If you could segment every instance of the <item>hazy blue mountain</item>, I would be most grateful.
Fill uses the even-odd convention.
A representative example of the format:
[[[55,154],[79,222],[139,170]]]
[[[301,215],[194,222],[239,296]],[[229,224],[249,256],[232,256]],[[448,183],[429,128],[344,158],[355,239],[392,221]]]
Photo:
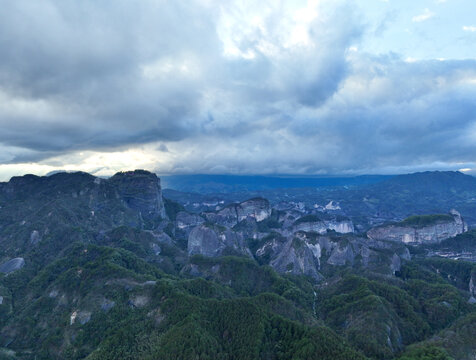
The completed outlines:
[[[183,192],[195,192],[203,194],[216,193],[240,192],[269,190],[273,189],[318,187],[317,188],[337,186],[350,186],[377,183],[392,177],[384,175],[342,176],[311,176],[305,177],[285,175],[281,176],[248,176],[226,175],[174,175],[161,177],[164,188],[176,190]]]
[[[308,209],[313,209],[317,207],[324,207],[332,201],[340,206],[339,213],[353,218],[363,231],[376,224],[380,224],[389,221],[398,221],[415,214],[424,214],[447,213],[452,209],[458,210],[463,216],[470,226],[476,226],[476,178],[459,172],[449,172],[434,171],[379,178],[379,182],[348,186],[283,188],[254,191],[240,191],[225,193],[203,193],[184,192],[173,190],[164,190],[167,196],[183,205],[190,211],[200,211],[211,209],[236,201],[242,201],[247,198],[257,196],[265,197],[274,205],[283,202],[294,204],[300,203]]]

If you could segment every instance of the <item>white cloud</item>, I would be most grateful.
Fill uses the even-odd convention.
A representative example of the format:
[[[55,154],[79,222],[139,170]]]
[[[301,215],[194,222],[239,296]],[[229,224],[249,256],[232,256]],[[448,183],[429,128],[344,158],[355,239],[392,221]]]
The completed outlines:
[[[412,22],[422,22],[428,20],[436,15],[435,14],[427,8],[422,12],[424,13],[417,15],[412,18]]]
[[[463,26],[463,30],[465,31],[472,32],[476,32],[476,26]]]

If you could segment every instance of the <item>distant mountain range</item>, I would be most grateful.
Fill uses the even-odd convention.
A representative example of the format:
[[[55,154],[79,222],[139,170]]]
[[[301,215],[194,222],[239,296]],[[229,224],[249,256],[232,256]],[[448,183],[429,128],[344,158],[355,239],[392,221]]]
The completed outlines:
[[[259,191],[288,188],[316,188],[340,186],[352,186],[378,183],[393,176],[386,175],[338,176],[314,176],[304,177],[287,175],[279,176],[248,176],[226,175],[174,175],[170,176],[161,176],[163,189],[171,189],[184,192],[196,192],[202,194]]]
[[[273,204],[284,202],[299,204],[310,209],[320,206],[325,206],[331,202],[339,205],[341,214],[355,218],[357,224],[361,223],[362,228],[387,221],[397,221],[415,214],[447,213],[453,208],[459,210],[470,226],[476,226],[476,178],[459,172],[445,171],[435,171],[393,176],[381,176],[347,178],[309,179],[309,183],[315,181],[328,185],[309,187],[286,187],[248,191],[205,192],[199,193],[190,191],[164,190],[166,196],[182,204],[190,211],[201,211],[214,208],[221,203],[225,204],[235,201],[242,201],[253,196],[261,196],[267,198]],[[187,188],[191,189],[196,187],[185,185],[181,188]],[[196,176],[198,189],[200,176]],[[279,184],[279,178],[275,178],[275,185]],[[288,185],[299,184],[293,182],[289,180]],[[342,184],[338,185],[341,180]]]

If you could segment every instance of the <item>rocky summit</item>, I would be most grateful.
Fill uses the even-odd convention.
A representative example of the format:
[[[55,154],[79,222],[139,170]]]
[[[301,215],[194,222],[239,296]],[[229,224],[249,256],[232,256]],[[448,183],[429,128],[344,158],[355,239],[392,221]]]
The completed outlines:
[[[160,179],[156,175],[146,171],[136,170],[137,171],[121,172],[116,174],[107,181],[114,186],[120,199],[130,208],[139,212],[144,219],[151,220],[158,218],[165,218],[166,216],[162,195],[160,183]]]

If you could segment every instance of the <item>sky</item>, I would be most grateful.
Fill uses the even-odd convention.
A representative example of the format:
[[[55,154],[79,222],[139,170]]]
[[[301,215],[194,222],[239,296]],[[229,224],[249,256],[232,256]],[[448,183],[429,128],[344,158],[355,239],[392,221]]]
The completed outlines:
[[[476,173],[476,0],[310,0],[306,1],[152,0],[41,0],[0,0],[0,182],[27,173],[42,175],[57,170],[82,170],[104,177],[121,170],[143,168],[162,174],[291,174],[314,175],[393,174],[429,170],[458,170]]]

